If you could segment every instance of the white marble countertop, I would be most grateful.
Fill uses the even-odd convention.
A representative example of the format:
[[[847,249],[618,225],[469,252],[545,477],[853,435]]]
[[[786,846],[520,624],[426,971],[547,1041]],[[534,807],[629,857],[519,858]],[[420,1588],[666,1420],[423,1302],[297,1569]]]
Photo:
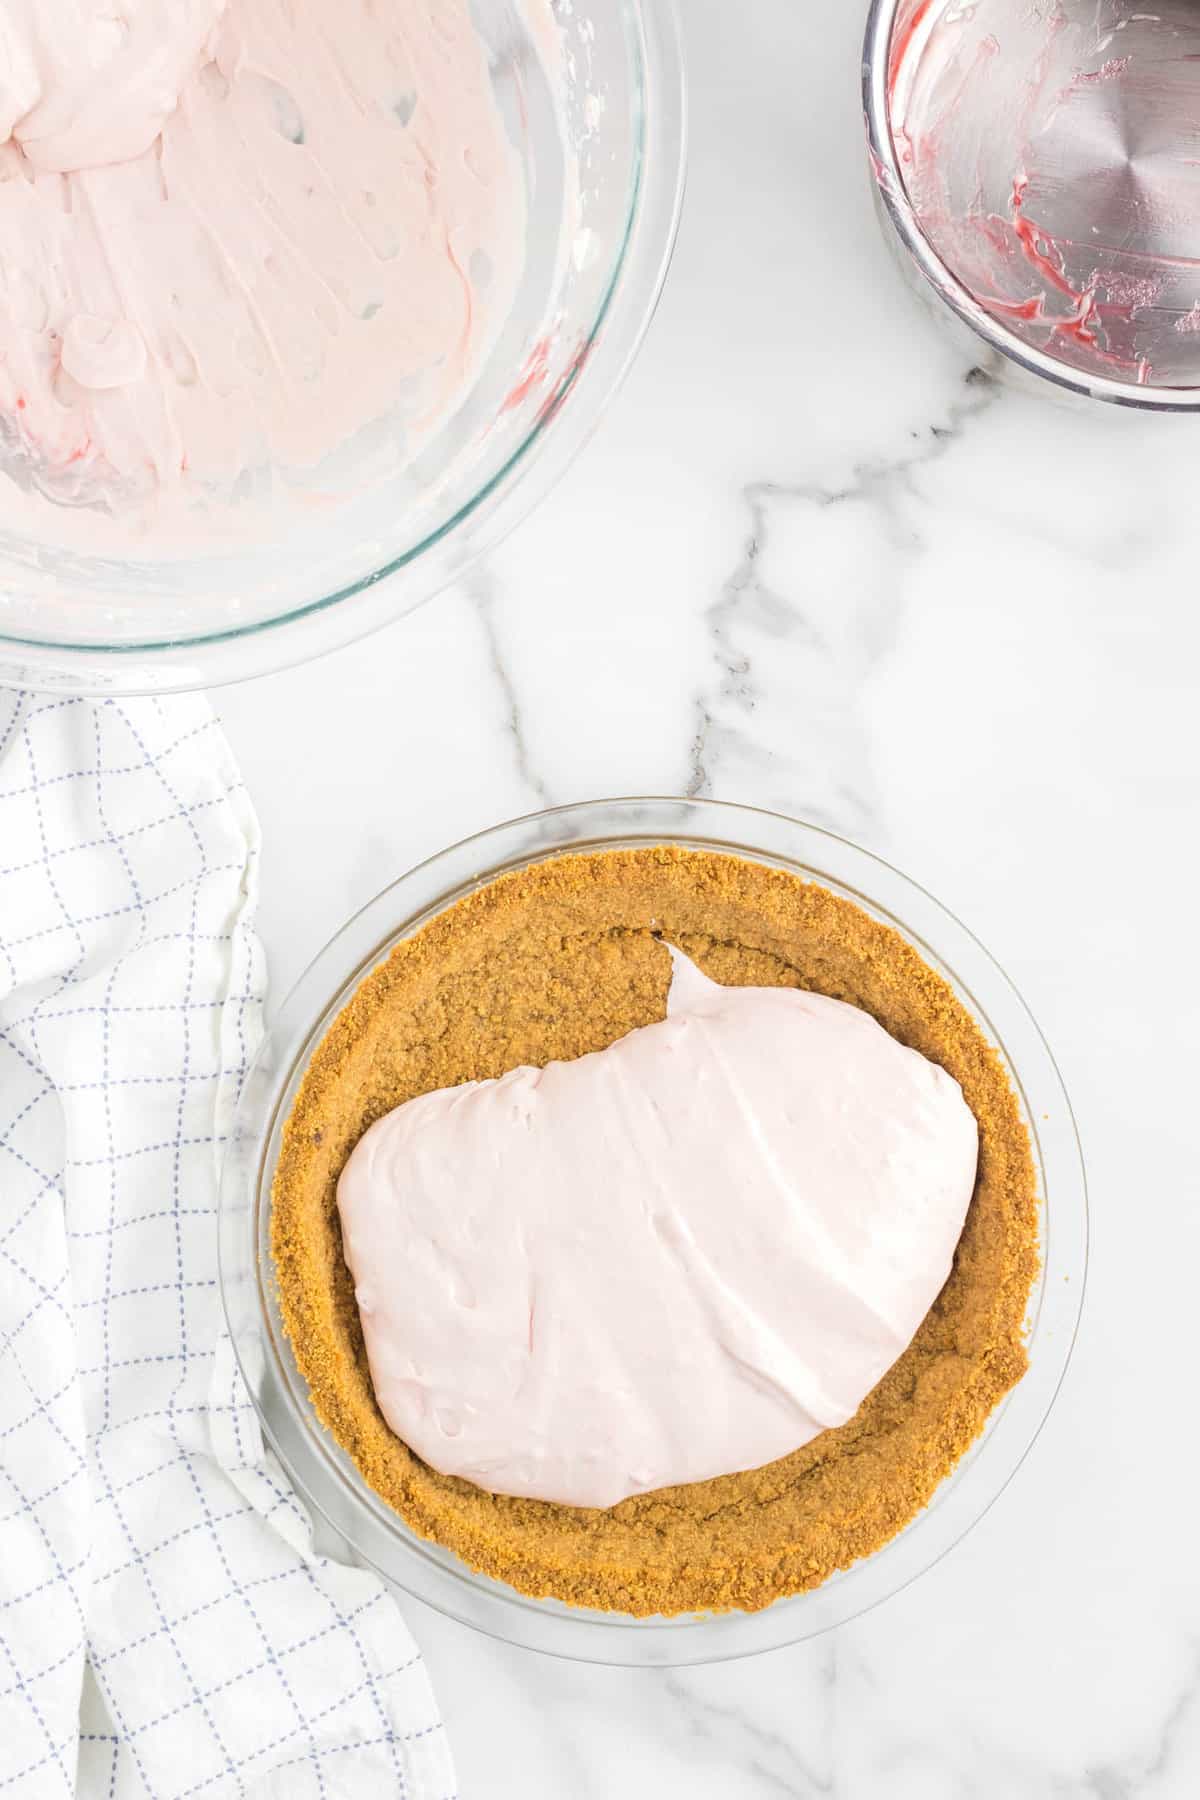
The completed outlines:
[[[1090,1170],[1094,1235],[1090,1294],[1074,1366],[1047,1431],[992,1512],[942,1564],[871,1616],[794,1651],[678,1675],[588,1669],[507,1649],[410,1605],[452,1736],[464,1800],[816,1800],[1188,1800],[1200,1792],[1200,1560],[1194,1543],[1200,1466],[1193,1401],[1200,1221],[1193,1143],[1200,998],[1193,951],[1197,852],[1196,432],[1193,422],[1059,411],[1000,389],[947,345],[907,297],[876,235],[864,174],[857,92],[860,9],[844,0],[686,0],[695,132],[686,220],[664,302],[628,386],[560,488],[472,584],[356,649],[217,697],[266,836],[261,922],[278,996],[347,914],[417,859],[476,829],[546,803],[610,793],[694,791],[756,802],[825,824],[878,850],[927,885],[976,930],[1016,980],[1048,1035],[1073,1096]]]

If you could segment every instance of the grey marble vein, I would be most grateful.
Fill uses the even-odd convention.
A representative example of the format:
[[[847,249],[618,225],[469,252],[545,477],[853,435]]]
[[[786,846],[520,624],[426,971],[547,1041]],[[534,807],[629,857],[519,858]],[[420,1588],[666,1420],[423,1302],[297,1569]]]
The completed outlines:
[[[524,731],[521,708],[512,674],[505,656],[496,621],[496,590],[494,577],[486,564],[470,574],[463,584],[463,589],[479,619],[484,635],[489,667],[500,689],[505,713],[505,728],[511,741],[516,773],[521,783],[534,797],[539,808],[552,806],[553,802],[547,783],[533,764]]]
[[[795,1741],[754,1721],[743,1708],[694,1693],[685,1677],[669,1671],[663,1675],[663,1690],[673,1701],[691,1736],[713,1746],[732,1765],[752,1776],[764,1795],[786,1795],[791,1800],[839,1800],[831,1758],[829,1768],[819,1772],[802,1755]],[[827,1704],[831,1697],[827,1688],[825,1696]],[[821,1736],[828,1737],[822,1723]]]
[[[741,492],[750,521],[741,557],[703,617],[718,672],[715,687],[696,696],[686,792],[701,796],[722,788],[769,784],[771,802],[833,829],[862,834],[873,825],[872,776],[868,751],[853,723],[854,693],[864,674],[888,649],[898,625],[891,583],[861,592],[823,617],[819,595],[804,592],[805,570],[787,571],[786,587],[764,576],[777,517],[794,509],[822,514],[864,508],[896,563],[918,556],[922,542],[909,517],[916,470],[944,457],[1001,394],[987,370],[977,366],[966,372],[963,395],[951,404],[946,421],[913,433],[913,449],[890,459],[862,462],[845,485],[752,481]],[[780,654],[786,648],[788,665],[810,669],[809,687],[824,710],[819,729],[809,731],[797,696],[785,728],[786,748],[769,744],[759,722],[762,705],[778,678]]]
[[[1185,1679],[1152,1736],[1148,1749],[1137,1757],[1094,1765],[1085,1770],[1081,1786],[1070,1791],[1082,1800],[1139,1800],[1154,1795],[1193,1795],[1200,1791],[1200,1777],[1181,1767],[1177,1754],[1182,1736],[1200,1706],[1200,1648],[1193,1641]]]

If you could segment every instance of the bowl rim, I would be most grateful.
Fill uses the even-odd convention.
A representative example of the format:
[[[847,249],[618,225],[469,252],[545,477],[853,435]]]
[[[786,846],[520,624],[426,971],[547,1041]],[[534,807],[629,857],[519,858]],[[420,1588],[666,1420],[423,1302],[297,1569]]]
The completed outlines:
[[[1166,413],[1189,413],[1200,410],[1200,386],[1143,386],[1076,369],[1021,339],[1017,333],[986,310],[936,251],[924,231],[910,202],[891,127],[890,70],[893,35],[904,0],[870,0],[862,57],[862,97],[866,137],[875,190],[891,226],[925,284],[975,335],[1016,367],[1069,393],[1128,409]],[[917,9],[915,25],[938,0],[912,0]]]
[[[678,0],[623,0],[628,30],[641,67],[633,173],[620,242],[588,332],[508,458],[458,509],[414,545],[326,595],[267,618],[214,630],[101,643],[7,631],[0,615],[0,685],[69,686],[74,693],[161,692],[216,685],[282,669],[373,633],[398,615],[376,603],[394,576],[420,570],[432,552],[441,556],[413,607],[433,598],[499,542],[545,497],[587,441],[629,372],[657,308],[676,243],[686,183],[688,128],[687,83]],[[324,642],[310,642],[313,627],[336,612],[343,625]],[[455,554],[466,526],[474,533],[469,546]]]
[[[832,1629],[880,1604],[940,1561],[993,1504],[1032,1447],[1058,1394],[1074,1346],[1086,1281],[1088,1226],[1086,1179],[1075,1121],[1049,1046],[1012,983],[974,935],[925,889],[873,854],[823,828],[759,809],[706,799],[624,797],[547,809],[478,832],[406,871],[347,921],[308,965],[269,1026],[246,1081],[222,1168],[219,1232],[220,1287],[230,1338],[266,1436],[301,1494],[361,1559],[403,1590],[457,1620],[498,1639],[566,1659],[625,1666],[680,1666],[756,1655]],[[415,1536],[363,1480],[350,1458],[315,1419],[275,1298],[269,1243],[270,1186],[280,1131],[313,1048],[356,986],[391,948],[457,899],[504,873],[554,856],[657,841],[713,849],[784,867],[842,893],[897,929],[955,986],[1002,1056],[1024,1109],[1039,1175],[1042,1267],[1027,1313],[1030,1370],[995,1409],[983,1433],[918,1515],[889,1543],[809,1593],[783,1598],[761,1612],[637,1619],[533,1599],[469,1569],[450,1552]]]

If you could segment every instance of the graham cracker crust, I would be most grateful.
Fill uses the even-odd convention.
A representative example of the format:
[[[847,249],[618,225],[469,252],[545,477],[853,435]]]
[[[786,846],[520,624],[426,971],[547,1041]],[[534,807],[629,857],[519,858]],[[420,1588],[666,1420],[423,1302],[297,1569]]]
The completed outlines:
[[[778,1597],[809,1589],[887,1542],[921,1509],[981,1431],[990,1413],[1027,1367],[1022,1321],[1038,1265],[1036,1176],[1027,1130],[1001,1061],[952,989],[897,932],[846,899],[788,872],[726,854],[664,846],[559,856],[491,882],[433,919],[365,979],[313,1054],[286,1125],[272,1192],[272,1249],[283,1318],[316,1412],[371,1485],[414,1531],[525,1594],[635,1615],[765,1607]],[[604,1512],[494,1495],[425,1466],[386,1425],[374,1401],[351,1280],[342,1258],[335,1183],[355,1143],[370,1124],[404,1100],[437,1088],[582,1055],[664,1016],[671,968],[659,934],[680,946],[711,978],[729,985],[802,986],[854,1003],[957,1078],[980,1127],[979,1176],[951,1275],[911,1345],[847,1423],[766,1468],[632,1498]]]

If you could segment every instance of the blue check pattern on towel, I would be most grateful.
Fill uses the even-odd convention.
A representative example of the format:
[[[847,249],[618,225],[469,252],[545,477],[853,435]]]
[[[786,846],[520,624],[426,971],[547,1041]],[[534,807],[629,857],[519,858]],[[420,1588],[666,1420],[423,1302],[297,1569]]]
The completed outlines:
[[[373,1796],[450,1800],[452,1768],[423,1666],[393,1601],[373,1576],[315,1554],[308,1519],[264,1445],[221,1326],[215,1216],[219,1155],[241,1079],[259,1039],[265,977],[253,928],[258,826],[221,733],[203,699],[95,702],[0,693],[0,1797],[195,1800]]]

